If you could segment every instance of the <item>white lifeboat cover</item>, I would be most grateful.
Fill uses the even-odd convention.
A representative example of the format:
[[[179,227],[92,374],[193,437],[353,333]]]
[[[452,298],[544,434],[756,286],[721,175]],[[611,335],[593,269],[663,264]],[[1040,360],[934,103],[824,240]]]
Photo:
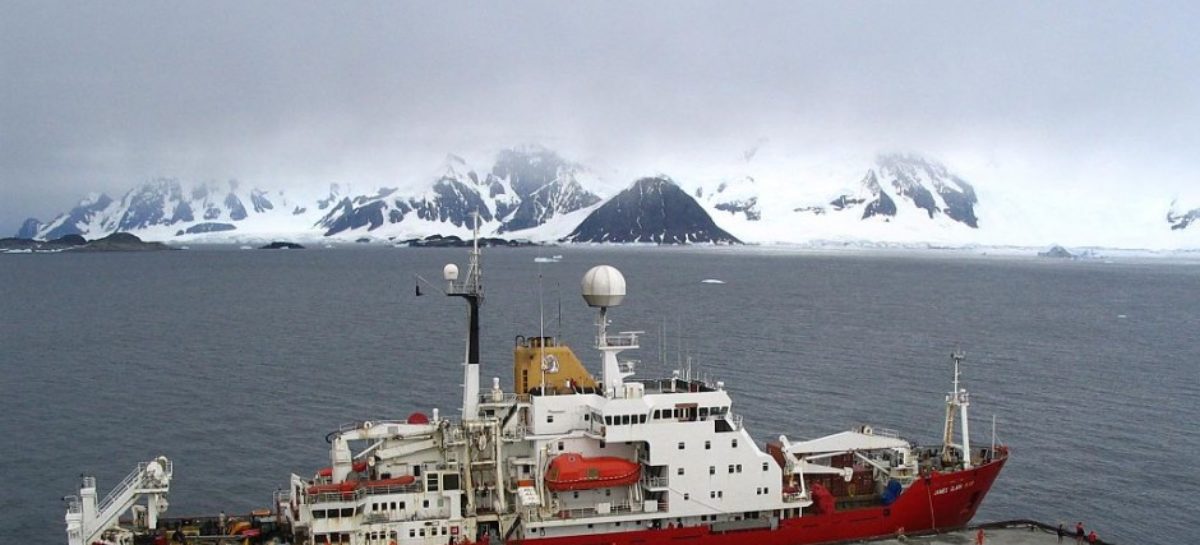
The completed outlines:
[[[626,293],[626,282],[621,272],[614,267],[607,265],[600,265],[589,269],[582,279],[582,294],[586,302],[592,307],[612,307],[620,305]]]
[[[854,431],[846,431],[815,439],[789,444],[785,450],[789,453],[800,456],[838,452],[910,448],[910,444],[906,441],[898,438],[862,433]]]

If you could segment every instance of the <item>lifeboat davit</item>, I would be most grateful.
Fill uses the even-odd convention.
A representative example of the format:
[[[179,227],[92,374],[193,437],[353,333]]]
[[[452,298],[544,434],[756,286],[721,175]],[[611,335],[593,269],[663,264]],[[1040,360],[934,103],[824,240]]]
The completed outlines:
[[[352,463],[352,471],[360,473],[366,472],[369,466],[368,462],[365,460],[357,460]],[[317,477],[322,478],[328,478],[333,476],[333,467],[324,467],[317,471]]]
[[[637,483],[640,477],[640,465],[636,462],[617,457],[585,457],[576,453],[567,453],[556,457],[551,461],[545,475],[545,481],[549,489],[556,492],[597,489],[631,485]]]

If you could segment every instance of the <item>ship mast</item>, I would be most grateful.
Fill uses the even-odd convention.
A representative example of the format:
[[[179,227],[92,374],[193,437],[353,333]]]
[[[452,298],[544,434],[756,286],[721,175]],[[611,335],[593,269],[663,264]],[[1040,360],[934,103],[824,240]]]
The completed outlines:
[[[971,465],[968,410],[969,404],[969,395],[966,389],[961,386],[960,376],[961,374],[960,367],[965,355],[961,352],[955,352],[950,356],[954,363],[953,380],[953,391],[946,395],[947,407],[944,431],[942,459],[947,463],[953,461],[953,441],[955,412],[961,412],[961,433],[962,437],[961,452],[962,463],[964,469],[969,469]]]
[[[480,361],[479,350],[479,308],[484,300],[481,267],[481,254],[479,248],[479,214],[477,210],[473,215],[473,240],[466,277],[462,282],[458,280],[458,267],[450,263],[443,268],[444,278],[448,283],[447,296],[463,297],[468,302],[469,312],[469,327],[464,366],[462,414],[463,421],[477,418],[479,398],[479,365]]]

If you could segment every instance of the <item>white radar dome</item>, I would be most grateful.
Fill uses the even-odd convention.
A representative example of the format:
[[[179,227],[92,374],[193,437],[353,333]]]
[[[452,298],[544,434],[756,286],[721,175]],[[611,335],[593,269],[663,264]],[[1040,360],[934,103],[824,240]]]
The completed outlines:
[[[457,280],[459,275],[459,271],[458,267],[454,264],[446,264],[443,269],[443,276],[445,280],[453,282]]]
[[[584,276],[582,282],[582,295],[590,307],[614,307],[621,304],[626,293],[626,282],[621,272],[614,267],[607,265],[602,265],[591,268]]]

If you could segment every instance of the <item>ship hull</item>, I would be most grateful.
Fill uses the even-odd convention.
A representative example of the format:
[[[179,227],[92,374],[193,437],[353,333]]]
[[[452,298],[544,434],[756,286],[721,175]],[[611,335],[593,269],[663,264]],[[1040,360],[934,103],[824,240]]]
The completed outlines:
[[[890,506],[861,508],[820,515],[807,515],[780,521],[776,528],[716,532],[709,526],[654,529],[630,532],[525,539],[510,542],[533,545],[680,545],[684,543],[702,545],[802,545],[840,542],[904,534],[909,535],[962,528],[972,519],[1007,459],[1001,458],[972,469],[950,473],[936,473],[916,481]]]

